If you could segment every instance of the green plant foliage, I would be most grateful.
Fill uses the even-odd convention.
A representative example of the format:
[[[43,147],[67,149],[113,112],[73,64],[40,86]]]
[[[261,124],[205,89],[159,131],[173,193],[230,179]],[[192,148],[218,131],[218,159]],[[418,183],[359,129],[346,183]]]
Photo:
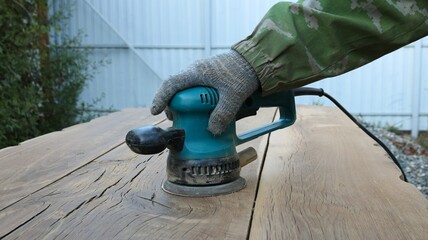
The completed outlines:
[[[401,135],[402,133],[402,132],[399,127],[399,126],[388,124],[390,123],[386,123],[385,127],[383,128],[386,129],[388,131],[398,135]]]
[[[92,73],[96,64],[89,61],[89,51],[79,47],[81,36],[71,37],[60,32],[70,6],[65,6],[48,18],[47,13],[47,0],[2,0],[0,4],[0,148],[17,144],[22,141],[48,132],[60,130],[76,123],[83,112],[85,104],[78,104],[79,96],[86,84],[92,77]],[[51,39],[52,32],[56,33],[55,42]]]
[[[420,132],[418,138],[417,137],[417,141],[428,153],[428,132],[426,131],[424,132]]]

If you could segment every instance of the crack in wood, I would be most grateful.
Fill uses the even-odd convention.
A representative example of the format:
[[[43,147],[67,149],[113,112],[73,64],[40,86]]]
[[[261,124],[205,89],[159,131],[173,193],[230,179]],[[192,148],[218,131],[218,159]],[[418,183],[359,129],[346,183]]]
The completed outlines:
[[[166,208],[171,209],[172,207],[167,205],[154,200],[154,194],[149,198],[137,195],[137,197],[141,198],[141,199],[149,201],[153,204],[155,203]]]
[[[86,201],[84,201],[81,203],[76,207],[66,214],[63,218],[64,219],[68,217],[70,215],[75,211],[85,204]]]
[[[57,218],[57,220],[56,220],[52,223],[51,223],[49,227],[51,228],[53,226],[63,218]]]
[[[105,188],[98,197],[98,198],[102,197],[107,190],[113,187],[119,183],[123,178],[123,177],[121,178],[117,181],[111,185]]]
[[[60,177],[47,184],[40,188],[24,196],[0,209],[0,211],[2,211],[22,201],[32,195],[43,190],[43,189],[47,188],[52,185],[69,176],[79,170],[85,167],[103,156],[109,153],[120,146],[124,144],[126,142],[121,142],[121,143],[114,145],[103,152],[92,158],[91,160],[84,164],[74,169]]]
[[[140,175],[146,168],[146,166],[144,166],[133,178],[128,182],[131,183],[132,183],[138,175]]]
[[[60,192],[56,192],[56,190],[54,190],[49,193],[40,197],[38,200],[42,201],[42,199],[49,197],[55,196],[56,195],[61,194]]]
[[[154,156],[151,156],[149,157],[145,160],[137,164],[135,168],[138,168],[141,164],[149,162],[153,157]]]
[[[66,218],[72,214],[74,212],[80,208],[84,205],[88,204],[95,199],[100,199],[96,196],[94,196],[88,200],[83,202],[76,207],[65,215],[64,217],[58,219],[49,226],[51,227],[57,223],[61,220],[62,220]],[[91,212],[102,204],[106,202],[107,200],[106,198],[105,200],[101,202],[95,206],[86,213],[83,215],[86,216]],[[65,228],[62,232],[57,235],[57,237],[61,235],[65,230]],[[65,238],[71,233],[67,233],[65,237],[63,238]]]
[[[267,154],[269,147],[271,133],[267,133],[269,134],[266,134],[266,144],[264,148],[263,155],[261,159],[260,164],[259,170],[257,174],[257,181],[255,189],[255,192],[252,204],[251,212],[248,227],[247,229],[246,240],[249,240],[250,236],[251,228],[253,224],[255,208],[256,206],[256,202],[258,195],[261,181],[261,177],[266,159]],[[271,122],[273,122],[278,114],[278,109],[276,109],[271,120]]]
[[[51,205],[50,203],[48,206],[47,206],[39,212],[37,213],[33,216],[27,220],[20,224],[16,227],[4,235],[2,236],[0,236],[0,239],[3,239],[11,234],[28,223],[39,216],[40,215],[48,209]]]
[[[92,201],[98,197],[96,195],[94,196],[88,200],[85,204],[88,204]]]
[[[121,203],[122,203],[123,199],[121,197],[121,200],[117,203],[113,205],[106,209],[109,210],[115,207]]]
[[[80,176],[88,173],[90,171],[86,170],[88,171],[84,171],[76,175],[76,176]]]
[[[129,189],[124,193],[121,193],[122,197],[122,198],[126,196],[131,190],[131,188]]]
[[[108,199],[107,197],[106,199],[95,206],[86,213],[85,214],[84,216],[88,215],[90,213],[102,204],[106,202]]]
[[[106,170],[104,170],[98,178],[94,180],[94,183],[100,180],[102,176],[106,173]]]

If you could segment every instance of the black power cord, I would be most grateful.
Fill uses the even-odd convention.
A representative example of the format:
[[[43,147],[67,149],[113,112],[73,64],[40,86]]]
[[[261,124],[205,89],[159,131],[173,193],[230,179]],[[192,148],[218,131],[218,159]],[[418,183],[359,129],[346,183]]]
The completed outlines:
[[[327,93],[321,88],[300,87],[302,88],[298,88],[294,89],[294,96],[302,96],[309,95],[322,97],[323,96],[327,98],[332,102],[344,113],[361,129],[369,136],[381,146],[387,153],[400,170],[402,174],[404,182],[408,182],[405,174],[400,164],[397,159],[387,146],[378,138],[365,127],[345,109],[339,102],[330,95]]]

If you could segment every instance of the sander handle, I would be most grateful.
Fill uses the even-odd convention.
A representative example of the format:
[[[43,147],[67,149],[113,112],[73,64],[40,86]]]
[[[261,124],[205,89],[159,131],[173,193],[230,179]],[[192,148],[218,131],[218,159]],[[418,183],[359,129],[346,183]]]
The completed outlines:
[[[241,108],[238,112],[237,116],[237,120],[247,116],[253,115],[259,108],[274,107],[278,107],[280,115],[279,119],[271,123],[263,125],[257,128],[250,130],[239,135],[235,135],[235,140],[236,146],[254,139],[258,137],[276,130],[281,129],[287,127],[291,125],[295,122],[296,118],[296,114],[294,98],[294,94],[292,90],[283,91],[264,96],[258,91],[252,94],[244,103]]]
[[[161,152],[167,148],[173,151],[181,151],[184,145],[185,133],[184,129],[180,129],[174,128],[163,129],[157,126],[144,126],[146,127],[137,128],[132,130],[128,132],[126,136],[125,141],[129,148],[134,152],[138,154],[155,154]]]

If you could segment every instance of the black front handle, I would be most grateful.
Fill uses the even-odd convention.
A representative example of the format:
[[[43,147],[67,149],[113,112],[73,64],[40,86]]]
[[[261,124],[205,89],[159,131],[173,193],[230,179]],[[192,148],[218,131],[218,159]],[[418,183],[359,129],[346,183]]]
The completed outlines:
[[[167,148],[173,151],[181,151],[183,147],[184,143],[185,133],[183,129],[169,128],[165,130],[159,127],[155,126],[145,126],[145,127],[134,129],[128,132],[126,136],[126,143],[130,149],[134,152],[138,154],[155,154],[161,152]]]

